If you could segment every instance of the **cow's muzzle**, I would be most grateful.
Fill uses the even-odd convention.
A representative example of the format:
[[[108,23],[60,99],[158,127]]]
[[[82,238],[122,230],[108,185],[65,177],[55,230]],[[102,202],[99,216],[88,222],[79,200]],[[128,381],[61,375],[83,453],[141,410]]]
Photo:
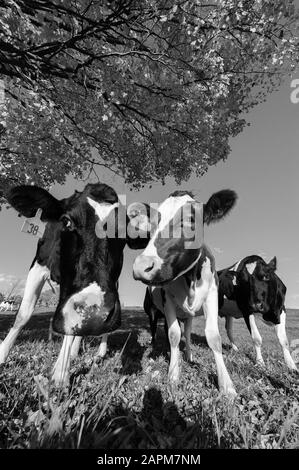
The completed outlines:
[[[160,262],[159,258],[152,256],[139,255],[136,259],[133,266],[133,276],[135,280],[140,280],[146,284],[150,284],[154,281],[158,274],[160,269]]]
[[[100,291],[96,291],[94,285],[84,289],[80,292],[71,296],[66,302],[61,300],[59,303],[53,319],[53,330],[62,334],[80,336],[100,336],[103,334],[116,329],[120,326],[121,317],[121,313],[119,301],[117,293],[106,293],[102,297]]]
[[[261,302],[256,302],[253,306],[253,310],[257,312],[263,313],[265,311],[265,307],[263,303]]]

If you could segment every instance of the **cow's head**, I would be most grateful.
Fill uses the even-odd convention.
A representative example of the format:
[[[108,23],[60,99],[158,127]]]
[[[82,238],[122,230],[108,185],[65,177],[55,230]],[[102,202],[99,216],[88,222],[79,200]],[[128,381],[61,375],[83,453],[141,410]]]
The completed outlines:
[[[136,280],[140,280],[149,285],[163,285],[172,281],[192,268],[200,257],[203,238],[203,223],[208,224],[222,219],[234,206],[237,197],[234,191],[228,190],[223,190],[212,195],[207,203],[202,205],[196,202],[192,194],[185,191],[178,191],[172,194],[159,206],[158,213],[159,217],[154,231],[151,232],[151,238],[143,253],[136,258],[133,268],[133,275]]]
[[[239,296],[239,302],[243,303],[246,302],[246,309],[251,313],[257,312],[263,314],[263,320],[276,324],[280,323],[280,316],[284,303],[286,288],[275,272],[277,268],[277,260],[275,256],[268,264],[262,258],[256,257],[256,259],[244,265],[243,269],[239,272],[238,279],[238,286],[240,287]]]
[[[42,209],[41,221],[47,222],[44,235],[39,241],[35,262],[45,265],[50,269],[52,279],[60,284],[60,297],[53,321],[53,329],[59,333],[77,335],[99,335],[116,329],[120,323],[120,307],[117,289],[117,281],[123,264],[123,250],[126,243],[133,249],[145,248],[147,241],[147,233],[143,234],[143,238],[136,236],[136,230],[132,239],[128,235],[128,226],[147,228],[147,214],[142,213],[139,207],[131,205],[129,215],[116,194],[110,186],[99,184],[88,184],[82,192],[77,191],[70,197],[58,200],[43,189],[35,186],[21,186],[11,189],[7,195],[8,202],[20,213],[28,218],[34,217],[38,209]],[[147,206],[143,205],[142,210],[146,212]],[[111,230],[106,231],[108,225]]]

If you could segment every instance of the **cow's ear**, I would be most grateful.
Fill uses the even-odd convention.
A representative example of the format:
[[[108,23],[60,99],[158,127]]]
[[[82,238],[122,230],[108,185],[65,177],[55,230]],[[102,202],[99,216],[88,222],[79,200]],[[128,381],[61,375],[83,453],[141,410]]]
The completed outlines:
[[[63,208],[61,203],[47,191],[39,187],[23,185],[10,189],[6,195],[6,198],[11,206],[22,215],[29,218],[34,217],[38,209],[42,209],[41,220],[46,221],[57,221],[63,213]]]
[[[276,255],[268,264],[268,268],[272,271],[274,271],[272,272],[276,271],[277,267],[277,260]]]
[[[204,204],[204,223],[208,225],[209,224],[220,220],[229,213],[234,206],[237,199],[237,195],[234,191],[226,189],[228,190],[222,190],[212,195],[206,204]]]
[[[127,242],[128,246],[132,249],[144,249],[147,245],[150,238],[151,231],[153,228],[153,224],[155,224],[155,216],[153,211],[148,204],[144,203],[140,203],[136,202],[129,205],[127,211],[128,222],[127,227]]]

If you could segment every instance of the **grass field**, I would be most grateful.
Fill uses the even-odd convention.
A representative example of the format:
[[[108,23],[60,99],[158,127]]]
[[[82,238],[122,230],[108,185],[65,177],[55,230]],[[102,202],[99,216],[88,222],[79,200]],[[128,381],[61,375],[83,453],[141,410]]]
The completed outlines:
[[[122,328],[109,336],[107,357],[99,363],[92,361],[100,340],[94,338],[86,340],[81,355],[71,364],[71,390],[57,391],[48,380],[49,375],[60,348],[62,338],[55,336],[49,341],[49,313],[36,314],[22,333],[12,351],[8,361],[0,370],[0,448],[96,448],[101,449],[136,448],[145,449],[252,448],[299,448],[299,378],[297,374],[289,373],[284,364],[281,350],[274,331],[257,320],[263,339],[263,347],[266,369],[261,369],[254,364],[254,351],[250,337],[242,320],[235,321],[235,338],[240,349],[238,353],[230,350],[224,329],[224,320],[219,320],[223,343],[225,361],[238,393],[237,399],[232,403],[219,396],[214,358],[203,337],[204,323],[202,318],[195,319],[192,338],[194,363],[190,364],[183,359],[184,339],[181,343],[181,379],[178,386],[171,388],[167,382],[168,350],[162,325],[159,329],[156,348],[151,347],[147,317],[142,310],[124,310]],[[299,338],[299,311],[289,310],[287,314],[287,331],[290,342]],[[14,319],[13,315],[0,313],[0,339],[4,338]]]

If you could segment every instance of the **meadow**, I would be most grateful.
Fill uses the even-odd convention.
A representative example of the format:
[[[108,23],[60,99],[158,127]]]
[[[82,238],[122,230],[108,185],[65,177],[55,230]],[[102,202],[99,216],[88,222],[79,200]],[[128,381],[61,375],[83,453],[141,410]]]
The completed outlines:
[[[124,309],[121,329],[109,336],[107,356],[99,362],[93,359],[99,343],[97,338],[86,339],[80,355],[71,365],[71,384],[69,389],[57,390],[49,380],[51,369],[58,354],[62,339],[50,331],[50,312],[36,313],[18,339],[7,362],[0,370],[0,448],[19,448],[178,449],[224,448],[233,449],[266,449],[299,448],[299,375],[287,371],[283,359],[282,352],[274,331],[258,320],[258,326],[263,338],[263,350],[266,368],[255,366],[252,342],[243,320],[234,321],[236,342],[240,352],[234,352],[229,348],[223,320],[219,320],[225,361],[238,393],[236,400],[232,403],[218,393],[214,358],[205,341],[203,318],[197,318],[194,323],[192,338],[193,363],[187,363],[184,359],[184,337],[181,342],[181,381],[174,388],[168,384],[167,375],[169,357],[167,344],[162,323],[159,328],[156,347],[152,348],[148,320],[142,309]],[[299,339],[299,311],[287,310],[287,332],[290,342]],[[0,340],[4,338],[14,319],[14,315],[0,313]]]

